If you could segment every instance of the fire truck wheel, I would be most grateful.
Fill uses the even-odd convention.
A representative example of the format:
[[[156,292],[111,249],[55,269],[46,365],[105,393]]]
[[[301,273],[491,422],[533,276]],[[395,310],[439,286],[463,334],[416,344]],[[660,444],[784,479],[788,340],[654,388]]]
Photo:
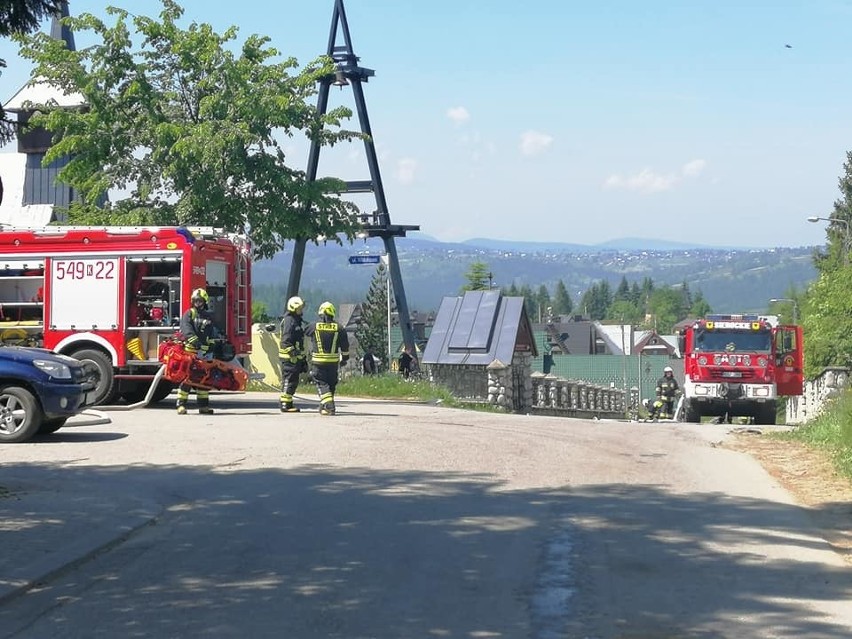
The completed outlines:
[[[700,423],[701,417],[700,413],[688,399],[684,403],[684,421],[691,423]]]
[[[96,368],[94,376],[95,389],[93,395],[93,404],[97,405],[102,404],[107,404],[115,400],[116,392],[116,387],[111,360],[104,352],[94,349],[82,349],[71,354],[80,361],[92,365]]]
[[[133,404],[142,401],[147,395],[150,385],[146,382],[121,387],[121,397],[129,404]],[[150,404],[154,404],[163,400],[167,397],[175,387],[172,383],[165,380],[161,380],[154,392]]]
[[[29,391],[17,386],[5,386],[0,391],[0,442],[13,443],[26,441],[38,432],[42,419],[41,409],[37,401]]]
[[[775,402],[769,402],[758,407],[758,412],[754,420],[756,425],[775,425],[777,412]]]

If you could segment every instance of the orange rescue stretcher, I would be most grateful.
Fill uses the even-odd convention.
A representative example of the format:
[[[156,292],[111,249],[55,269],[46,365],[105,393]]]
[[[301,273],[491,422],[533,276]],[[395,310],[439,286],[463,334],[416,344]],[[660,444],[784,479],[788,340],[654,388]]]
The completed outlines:
[[[186,383],[194,387],[215,390],[241,391],[245,390],[249,376],[245,370],[235,365],[218,360],[205,360],[197,357],[195,353],[187,352],[181,342],[176,340],[168,340],[161,343],[158,350],[158,359],[165,365],[164,378],[169,381],[177,384]]]

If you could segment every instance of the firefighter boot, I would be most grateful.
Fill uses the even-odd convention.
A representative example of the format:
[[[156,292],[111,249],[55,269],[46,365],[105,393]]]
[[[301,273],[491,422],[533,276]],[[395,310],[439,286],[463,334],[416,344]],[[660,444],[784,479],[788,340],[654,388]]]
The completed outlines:
[[[320,414],[329,416],[331,415],[335,415],[335,405],[333,401],[329,401],[321,404],[320,407]]]
[[[293,404],[292,400],[291,402],[285,402],[281,403],[280,409],[282,413],[297,413],[301,410]]]
[[[177,405],[177,414],[180,415],[185,415],[187,412],[186,404],[184,403],[180,403],[180,401]]]

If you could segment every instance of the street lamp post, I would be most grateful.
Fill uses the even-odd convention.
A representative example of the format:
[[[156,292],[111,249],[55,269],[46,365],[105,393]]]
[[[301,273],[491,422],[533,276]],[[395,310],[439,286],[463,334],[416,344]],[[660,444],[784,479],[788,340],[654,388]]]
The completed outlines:
[[[843,224],[843,236],[842,255],[844,265],[848,265],[849,261],[850,243],[850,225],[848,220],[841,218],[831,218],[816,216],[811,216],[806,219],[807,221],[814,223],[821,221],[825,221],[831,224]]]
[[[769,300],[771,304],[772,303],[788,303],[792,304],[792,322],[795,326],[798,322],[798,304],[796,300],[789,298],[774,298]]]

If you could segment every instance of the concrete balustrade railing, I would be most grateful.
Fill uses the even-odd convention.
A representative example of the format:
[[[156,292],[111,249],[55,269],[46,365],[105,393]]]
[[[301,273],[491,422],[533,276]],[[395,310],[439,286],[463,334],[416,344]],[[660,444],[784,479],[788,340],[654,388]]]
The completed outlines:
[[[626,402],[623,390],[605,387],[578,380],[571,380],[536,372],[531,375],[532,383],[533,412],[558,416],[612,418],[625,418]]]

